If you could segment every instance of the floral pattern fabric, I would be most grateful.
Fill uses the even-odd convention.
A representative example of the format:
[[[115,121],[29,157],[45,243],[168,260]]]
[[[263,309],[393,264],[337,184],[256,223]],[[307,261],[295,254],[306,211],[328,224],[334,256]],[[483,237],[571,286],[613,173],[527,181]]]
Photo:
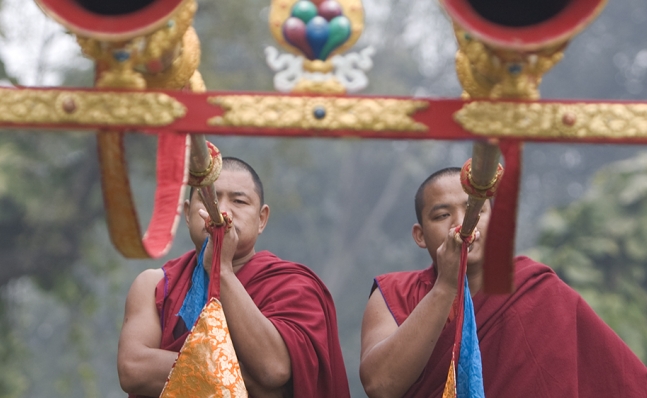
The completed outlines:
[[[175,363],[160,397],[165,398],[195,397],[232,398],[248,397],[237,358],[230,336],[222,306],[216,298],[212,298],[201,313],[199,318],[185,342]]]

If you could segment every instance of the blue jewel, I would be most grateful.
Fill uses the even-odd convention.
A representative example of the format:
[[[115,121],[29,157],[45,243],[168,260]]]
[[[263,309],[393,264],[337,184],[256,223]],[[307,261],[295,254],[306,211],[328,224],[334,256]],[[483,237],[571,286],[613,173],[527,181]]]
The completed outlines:
[[[313,116],[318,120],[324,119],[326,115],[326,111],[324,107],[320,106],[319,106],[315,108],[313,112]]]
[[[522,72],[522,66],[519,64],[513,64],[508,67],[508,70],[511,74],[516,75]]]
[[[121,50],[119,51],[115,51],[113,54],[114,59],[118,61],[118,62],[122,62],[127,61],[130,57],[130,53],[126,51]]]

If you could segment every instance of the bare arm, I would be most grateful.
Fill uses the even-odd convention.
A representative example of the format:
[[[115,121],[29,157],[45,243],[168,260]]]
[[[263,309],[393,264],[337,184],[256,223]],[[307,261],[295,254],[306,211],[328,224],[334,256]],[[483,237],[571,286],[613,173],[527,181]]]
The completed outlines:
[[[280,334],[273,324],[260,311],[233,272],[228,270],[223,266],[223,270],[221,277],[221,299],[234,346],[239,359],[246,369],[247,377],[245,381],[251,393],[256,396],[267,396],[266,393],[272,393],[286,385],[291,377],[291,363],[288,350]],[[255,385],[259,390],[254,392],[250,386]],[[250,377],[253,381],[249,382]]]
[[[379,289],[371,295],[365,311],[362,326],[361,341],[360,377],[368,397],[401,397],[420,376],[433,351],[446,322],[457,291],[458,265],[460,258],[460,247],[451,233],[438,250],[439,276],[437,282],[431,290],[420,302],[405,321],[398,327]]]
[[[127,296],[125,310],[125,315],[118,347],[118,373],[121,386],[124,391],[128,393],[155,397],[159,396],[178,354],[173,352],[160,349],[161,335],[161,329],[159,317],[155,303],[155,287],[163,275],[163,271],[159,269],[143,271],[135,280]]]

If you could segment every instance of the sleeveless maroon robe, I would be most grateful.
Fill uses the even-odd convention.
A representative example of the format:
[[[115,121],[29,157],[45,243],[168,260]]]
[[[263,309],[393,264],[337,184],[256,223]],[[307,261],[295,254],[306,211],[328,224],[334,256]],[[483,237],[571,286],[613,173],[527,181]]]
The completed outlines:
[[[256,254],[235,274],[260,310],[274,325],[281,335],[289,351],[292,367],[293,397],[321,398],[326,397],[350,397],[350,393],[339,341],[336,314],[332,298],[322,281],[307,267],[280,259],[268,251],[263,251]],[[162,267],[165,276],[158,284],[156,290],[156,302],[162,326],[162,339],[160,348],[172,351],[179,352],[189,332],[177,336],[177,332],[184,329],[184,325],[177,326],[181,319],[177,315],[191,284],[191,277],[197,262],[195,251],[190,251],[181,257],[168,262]]]
[[[486,397],[535,397],[540,398],[569,397],[600,397],[647,398],[647,368],[612,330],[602,321],[576,292],[559,279],[551,269],[526,257],[517,257],[515,261],[515,292],[510,295],[486,295],[479,292],[473,298],[483,366],[484,385]],[[426,270],[394,273],[378,276],[375,281],[398,325],[402,324],[420,301],[431,289],[435,280],[435,272],[432,266]],[[421,376],[407,392],[404,397],[441,397],[449,368],[456,323],[451,320],[441,334],[432,355]]]

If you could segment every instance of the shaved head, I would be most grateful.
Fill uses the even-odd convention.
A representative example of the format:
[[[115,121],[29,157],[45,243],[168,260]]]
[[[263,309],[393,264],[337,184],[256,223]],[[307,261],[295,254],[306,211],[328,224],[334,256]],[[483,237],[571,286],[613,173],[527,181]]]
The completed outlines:
[[[427,186],[435,181],[441,177],[455,175],[461,173],[461,168],[457,167],[448,167],[437,171],[430,175],[420,186],[416,192],[414,202],[415,206],[415,210],[418,223],[422,225],[422,212],[424,205],[424,191]]]
[[[248,172],[251,176],[254,183],[254,190],[258,195],[260,199],[260,205],[262,206],[264,203],[264,191],[262,182],[260,178],[254,169],[247,163],[240,159],[233,157],[222,157],[222,170],[239,171],[243,171]],[[195,187],[191,187],[190,192],[189,200],[191,200],[195,191]]]

